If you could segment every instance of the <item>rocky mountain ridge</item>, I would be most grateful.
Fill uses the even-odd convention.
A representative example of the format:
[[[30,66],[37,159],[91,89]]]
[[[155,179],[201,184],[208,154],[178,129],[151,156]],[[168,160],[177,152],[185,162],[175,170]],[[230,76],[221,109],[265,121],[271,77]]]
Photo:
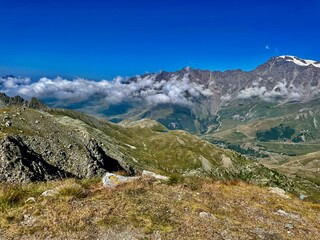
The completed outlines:
[[[32,97],[29,101],[25,99],[18,95],[14,97],[10,97],[4,93],[1,93],[0,91],[0,108],[11,107],[17,106],[24,107],[32,108],[37,109],[46,109],[50,108],[41,101],[35,97]]]
[[[305,60],[291,56],[282,56],[272,58],[252,71],[232,70],[223,72],[215,71],[192,69],[188,67],[175,72],[162,72],[155,74],[147,74],[125,80],[119,83],[128,90],[127,97],[119,100],[115,105],[111,100],[105,109],[98,108],[96,113],[103,114],[113,121],[117,121],[129,118],[133,119],[150,118],[158,121],[170,129],[183,129],[192,133],[201,134],[218,131],[221,125],[220,116],[221,109],[234,105],[241,106],[251,102],[256,103],[263,102],[270,105],[275,104],[284,105],[294,103],[307,103],[320,97],[320,69],[317,61]],[[255,113],[249,109],[244,109],[245,114],[254,115]],[[235,113],[232,117],[238,115]]]

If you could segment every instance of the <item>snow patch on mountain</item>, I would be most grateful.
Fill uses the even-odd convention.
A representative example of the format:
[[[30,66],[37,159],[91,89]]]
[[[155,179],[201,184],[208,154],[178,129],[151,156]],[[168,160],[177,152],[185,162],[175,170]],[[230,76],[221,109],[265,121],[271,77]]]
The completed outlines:
[[[320,68],[320,62],[319,62],[312,60],[308,60],[299,58],[294,56],[287,55],[283,55],[278,57],[279,58],[286,60],[286,61],[295,63],[296,65],[303,66],[307,66],[311,65],[315,67]]]

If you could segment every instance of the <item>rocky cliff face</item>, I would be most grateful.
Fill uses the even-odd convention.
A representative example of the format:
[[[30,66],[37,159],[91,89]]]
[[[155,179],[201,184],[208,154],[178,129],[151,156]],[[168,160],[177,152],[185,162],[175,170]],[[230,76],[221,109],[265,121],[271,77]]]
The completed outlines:
[[[61,170],[44,160],[42,156],[35,152],[32,148],[25,144],[22,138],[18,137],[6,136],[0,143],[0,158],[1,156],[0,181],[3,182],[18,182],[39,181],[48,180],[60,177],[60,178],[73,177],[73,175],[67,172]]]

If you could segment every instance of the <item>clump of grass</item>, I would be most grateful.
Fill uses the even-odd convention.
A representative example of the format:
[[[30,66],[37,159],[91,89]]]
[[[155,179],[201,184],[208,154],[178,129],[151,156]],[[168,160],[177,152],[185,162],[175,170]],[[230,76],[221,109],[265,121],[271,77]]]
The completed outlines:
[[[79,184],[71,180],[72,181],[68,181],[61,185],[56,188],[56,189],[58,192],[58,196],[65,197],[83,198],[86,197],[87,193],[87,191]]]
[[[102,180],[102,178],[100,177],[97,177],[93,178],[85,179],[81,180],[81,186],[83,186],[83,188],[88,189],[95,188],[98,184],[100,187]]]
[[[169,178],[168,183],[169,185],[173,185],[181,183],[184,181],[184,177],[180,174],[178,173],[174,173],[170,175]]]

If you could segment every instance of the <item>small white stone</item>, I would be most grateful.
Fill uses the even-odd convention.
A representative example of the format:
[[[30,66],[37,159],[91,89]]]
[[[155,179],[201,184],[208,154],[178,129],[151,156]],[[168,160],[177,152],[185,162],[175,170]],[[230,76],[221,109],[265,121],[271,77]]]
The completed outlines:
[[[166,176],[160,175],[150,171],[144,170],[143,169],[142,176],[143,177],[149,177],[154,178],[160,180],[168,181],[170,179]]]
[[[129,182],[139,179],[139,177],[127,177],[110,173],[106,173],[102,180],[103,183],[103,187],[112,188],[122,183]]]
[[[56,190],[49,189],[51,190],[47,190],[42,193],[41,196],[48,197],[56,196],[59,192]]]
[[[35,203],[36,201],[37,200],[33,197],[29,197],[25,202],[26,203]]]

